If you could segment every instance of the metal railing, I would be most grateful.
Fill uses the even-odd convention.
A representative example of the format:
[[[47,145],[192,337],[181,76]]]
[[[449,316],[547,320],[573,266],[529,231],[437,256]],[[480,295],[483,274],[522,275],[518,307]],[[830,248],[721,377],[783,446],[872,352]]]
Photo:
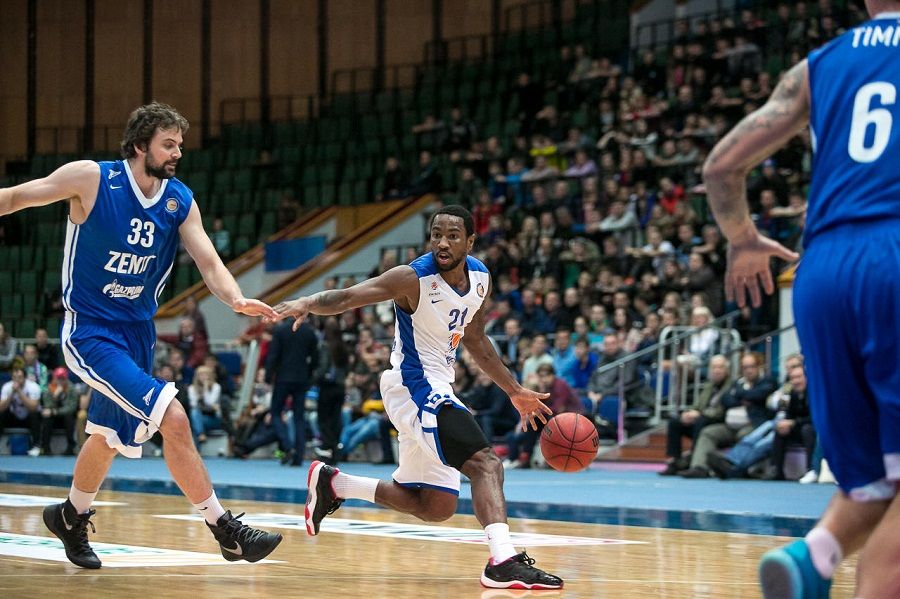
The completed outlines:
[[[661,418],[663,410],[667,410],[669,415],[678,411],[683,400],[689,395],[688,386],[693,387],[690,394],[693,399],[692,403],[696,403],[699,396],[701,375],[706,366],[703,362],[713,355],[720,354],[731,355],[733,348],[741,343],[740,335],[730,325],[724,328],[709,326],[701,328],[676,326],[663,328],[657,355],[657,370],[654,409],[654,421],[658,422]],[[718,334],[701,357],[689,352],[683,352],[683,348],[689,348],[692,340],[707,331],[714,331]],[[668,394],[664,398],[663,393],[666,372],[669,377]],[[661,365],[669,364],[665,372]],[[682,337],[679,333],[687,333],[687,337]]]
[[[617,428],[617,444],[622,445],[627,439],[627,434],[625,428],[626,400],[625,377],[626,369],[631,363],[649,356],[658,355],[662,348],[668,345],[682,342],[707,327],[719,328],[722,324],[724,329],[732,329],[734,321],[740,314],[740,310],[735,310],[712,321],[705,327],[691,327],[672,336],[664,342],[660,342],[638,351],[631,353],[624,357],[609,364],[600,367],[593,372],[601,374],[614,370],[618,371],[618,403],[619,414]]]

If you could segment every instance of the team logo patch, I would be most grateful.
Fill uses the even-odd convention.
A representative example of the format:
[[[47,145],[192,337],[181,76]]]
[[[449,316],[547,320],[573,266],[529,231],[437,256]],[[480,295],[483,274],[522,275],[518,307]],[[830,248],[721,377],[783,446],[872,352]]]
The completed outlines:
[[[123,298],[131,300],[137,299],[141,294],[144,289],[144,286],[124,286],[120,284],[115,280],[103,287],[102,293],[111,298]]]
[[[177,212],[179,206],[178,201],[174,198],[167,199],[165,204],[165,208],[168,212],[173,213]]]
[[[478,283],[476,287],[476,292],[479,298],[484,298],[485,294],[485,290],[484,286],[480,283]]]
[[[431,289],[433,290],[437,290],[438,288],[438,284],[435,282],[437,281],[432,281],[431,284]]]

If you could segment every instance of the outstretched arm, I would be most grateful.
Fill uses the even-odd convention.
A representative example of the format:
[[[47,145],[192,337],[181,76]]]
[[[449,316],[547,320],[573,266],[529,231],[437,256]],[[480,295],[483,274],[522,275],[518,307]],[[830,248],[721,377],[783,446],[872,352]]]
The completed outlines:
[[[187,217],[179,229],[183,245],[195,262],[210,292],[236,312],[252,316],[276,317],[273,309],[264,303],[254,299],[245,298],[238,284],[217,253],[203,227],[200,213],[197,203],[193,201]]]
[[[81,203],[85,217],[93,205],[99,183],[100,171],[98,164],[87,160],[71,162],[62,166],[46,177],[30,181],[14,187],[0,190],[0,217],[26,208],[43,206],[65,199],[73,199]]]
[[[760,304],[759,280],[767,294],[775,290],[768,264],[770,256],[774,256],[789,260],[797,260],[797,255],[779,244],[760,235],[750,217],[746,194],[746,176],[754,166],[783,146],[809,122],[809,90],[807,61],[803,60],[792,68],[782,79],[765,105],[746,117],[715,146],[702,168],[710,207],[723,233],[730,242],[728,273],[726,277],[726,296],[744,306],[746,289],[754,306]]]
[[[329,315],[339,314],[349,310],[390,300],[397,302],[401,308],[411,312],[417,308],[419,284],[415,271],[407,265],[401,265],[391,269],[376,277],[366,280],[346,289],[339,289],[323,291],[307,297],[301,297],[295,300],[281,303],[274,307],[279,319],[291,317],[296,320],[292,329],[296,330],[308,314]]]
[[[552,414],[552,410],[544,401],[551,396],[546,393],[539,393],[525,388],[517,382],[509,370],[502,362],[493,345],[484,332],[483,308],[477,311],[472,320],[466,327],[462,342],[476,363],[502,390],[508,394],[513,404],[520,413],[523,431],[530,426],[537,430],[537,419],[546,424],[546,414]],[[491,291],[489,283],[488,298]]]

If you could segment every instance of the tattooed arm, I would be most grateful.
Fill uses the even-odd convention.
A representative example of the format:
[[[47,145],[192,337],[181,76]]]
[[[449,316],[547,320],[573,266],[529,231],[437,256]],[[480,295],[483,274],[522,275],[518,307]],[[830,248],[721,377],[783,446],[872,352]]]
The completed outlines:
[[[792,68],[782,79],[765,105],[746,117],[715,146],[704,164],[703,173],[709,203],[716,220],[729,242],[728,272],[726,276],[726,296],[729,300],[736,299],[740,307],[745,304],[745,289],[755,307],[761,303],[759,282],[767,294],[775,291],[769,267],[769,257],[775,256],[794,261],[798,256],[779,244],[760,235],[750,217],[746,194],[746,176],[754,166],[783,146],[808,123],[809,111],[808,62],[804,60]]]
[[[809,92],[806,60],[793,67],[782,79],[765,105],[743,119],[714,147],[703,167],[703,175],[710,205],[724,235],[731,240],[753,228],[747,203],[745,179],[751,169],[784,145],[807,125],[809,112]]]
[[[279,319],[291,317],[295,319],[294,328],[295,332],[309,313],[321,315],[334,315],[353,309],[389,300],[393,300],[400,308],[410,313],[416,310],[418,302],[419,281],[415,271],[407,265],[401,265],[391,269],[380,275],[362,282],[349,288],[324,291],[307,297],[301,297],[295,300],[281,303],[274,307]]]

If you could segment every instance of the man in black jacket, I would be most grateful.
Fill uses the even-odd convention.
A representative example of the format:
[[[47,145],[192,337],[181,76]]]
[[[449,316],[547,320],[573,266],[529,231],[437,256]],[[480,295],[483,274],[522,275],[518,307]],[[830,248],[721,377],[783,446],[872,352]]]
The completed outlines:
[[[318,339],[312,327],[307,322],[300,326],[296,332],[292,332],[291,322],[285,321],[274,329],[266,363],[266,382],[273,385],[271,407],[272,421],[281,446],[286,452],[283,462],[295,466],[302,465],[305,446],[305,420],[304,413],[306,393],[311,383],[312,373],[318,364]],[[292,397],[293,426],[295,432],[292,450],[288,431],[282,416],[288,396]]]
[[[773,480],[785,480],[784,463],[788,445],[792,443],[802,443],[806,451],[807,463],[812,464],[812,456],[816,443],[816,432],[813,426],[807,392],[807,384],[804,368],[800,366],[791,370],[789,374],[791,389],[789,402],[784,419],[778,421],[775,426],[776,433],[773,440],[771,463],[774,468]]]

